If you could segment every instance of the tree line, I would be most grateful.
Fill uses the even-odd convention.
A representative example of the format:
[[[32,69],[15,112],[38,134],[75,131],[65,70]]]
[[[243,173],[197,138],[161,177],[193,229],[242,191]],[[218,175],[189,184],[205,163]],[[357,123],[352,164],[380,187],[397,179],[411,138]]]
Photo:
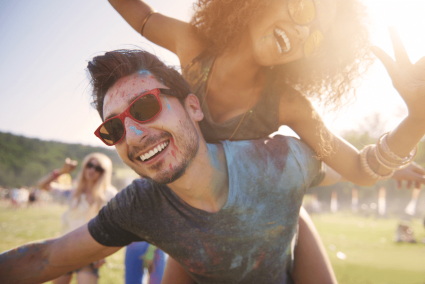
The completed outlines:
[[[70,144],[52,141],[44,141],[39,139],[29,138],[23,136],[0,132],[0,186],[11,188],[15,187],[36,185],[37,181],[43,176],[54,169],[61,168],[66,157],[68,157],[79,162],[77,169],[70,175],[74,178],[80,169],[82,159],[88,154],[94,152],[100,152],[105,154],[110,157],[114,165],[114,169],[126,167],[114,149],[112,150],[100,147],[94,147],[77,144]]]

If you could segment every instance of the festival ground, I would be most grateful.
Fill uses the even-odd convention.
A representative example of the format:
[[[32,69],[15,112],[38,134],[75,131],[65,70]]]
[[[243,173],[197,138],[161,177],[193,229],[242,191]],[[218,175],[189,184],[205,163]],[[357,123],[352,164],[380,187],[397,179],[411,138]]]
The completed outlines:
[[[355,216],[350,213],[339,213],[335,214],[312,215],[328,253],[340,284],[420,284],[425,283],[425,244],[420,242],[425,236],[425,229],[422,224],[422,220],[414,219],[412,225],[418,244],[398,244],[393,242],[394,234],[398,219],[394,218],[380,219]],[[1,201],[0,206],[0,252],[32,241],[59,236],[60,232],[60,217],[67,207],[55,204],[47,204],[42,207],[21,208],[15,209],[9,208],[9,203]],[[100,270],[100,284],[110,284],[123,283],[123,267],[124,249],[107,258],[107,263]]]

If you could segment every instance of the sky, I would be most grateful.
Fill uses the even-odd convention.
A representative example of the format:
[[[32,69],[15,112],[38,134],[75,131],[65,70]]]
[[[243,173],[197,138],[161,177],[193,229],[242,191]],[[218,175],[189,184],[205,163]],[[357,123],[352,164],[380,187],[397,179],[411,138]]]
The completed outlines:
[[[48,0],[0,0],[0,131],[41,139],[97,146],[103,146],[102,142],[94,136],[93,132],[101,122],[99,115],[90,105],[90,88],[85,69],[89,60],[95,56],[114,49],[139,47],[155,54],[168,65],[179,65],[177,57],[170,52],[151,43],[143,38],[127,24],[106,0],[70,0],[66,1]],[[407,113],[406,107],[396,91],[392,87],[391,82],[383,66],[377,61],[368,72],[358,89],[356,102],[337,113],[318,109],[327,124],[334,132],[341,134],[350,129],[356,129],[375,116],[381,115],[380,131],[390,130],[396,126]],[[366,3],[371,14],[373,36],[372,41],[392,56],[392,48],[387,29],[389,25],[396,26],[409,54],[411,61],[415,62],[425,55],[425,16],[425,0],[368,0]],[[190,19],[193,0],[151,0],[146,2],[165,15],[187,21]]]

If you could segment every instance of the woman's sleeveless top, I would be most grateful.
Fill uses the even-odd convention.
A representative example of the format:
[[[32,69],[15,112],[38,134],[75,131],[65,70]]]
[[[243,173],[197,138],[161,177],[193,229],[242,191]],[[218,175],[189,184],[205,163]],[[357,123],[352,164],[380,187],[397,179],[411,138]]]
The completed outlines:
[[[233,135],[232,140],[250,140],[264,138],[279,129],[279,100],[282,90],[276,90],[270,82],[269,76],[267,76],[265,87],[259,100],[246,114],[242,121],[243,114],[232,118],[220,124],[213,121],[206,101],[204,104],[206,89],[206,84],[210,71],[216,57],[204,51],[195,58],[183,69],[183,76],[190,86],[193,93],[198,97],[204,113],[204,118],[199,124],[202,132],[207,142],[212,143],[229,139],[237,128],[237,132]]]

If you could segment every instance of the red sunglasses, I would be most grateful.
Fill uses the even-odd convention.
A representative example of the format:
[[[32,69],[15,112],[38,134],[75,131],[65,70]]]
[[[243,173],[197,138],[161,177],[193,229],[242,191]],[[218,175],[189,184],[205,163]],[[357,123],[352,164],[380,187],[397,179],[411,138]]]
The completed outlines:
[[[106,145],[111,146],[117,144],[124,138],[126,133],[124,125],[124,118],[129,117],[141,123],[145,123],[155,118],[162,110],[162,105],[159,96],[160,93],[177,97],[171,89],[156,88],[145,92],[130,104],[127,109],[120,114],[109,119],[102,123],[96,130],[94,134],[103,141]]]

